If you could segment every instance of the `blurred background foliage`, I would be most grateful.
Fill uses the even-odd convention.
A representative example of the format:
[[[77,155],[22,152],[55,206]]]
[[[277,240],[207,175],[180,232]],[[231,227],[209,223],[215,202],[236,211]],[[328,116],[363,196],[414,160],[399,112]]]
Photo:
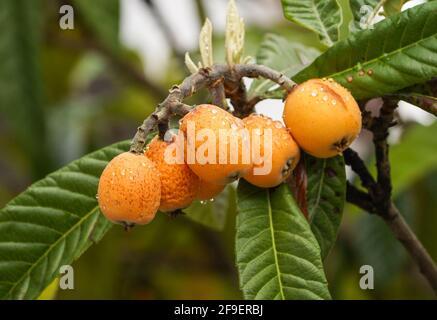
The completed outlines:
[[[165,95],[171,85],[180,81],[188,74],[183,65],[183,51],[196,49],[182,47],[171,21],[183,19],[177,10],[163,10],[172,6],[169,1],[135,0],[74,0],[68,1],[46,0],[1,0],[0,6],[0,199],[1,206],[39,178],[88,152],[115,142],[131,138],[137,126]],[[120,228],[113,228],[101,242],[90,249],[75,264],[75,289],[56,292],[56,299],[235,299],[243,298],[238,288],[238,278],[234,264],[235,194],[231,186],[217,202],[197,203],[187,211],[200,225],[184,217],[172,219],[162,214],[148,226],[137,228],[127,233]],[[347,205],[337,243],[326,261],[327,275],[333,299],[360,299],[433,298],[432,292],[404,251],[380,220]],[[398,205],[433,257],[437,260],[437,198],[434,193],[437,188],[437,123],[425,126],[410,119],[400,119],[400,125],[392,129],[395,136],[391,153],[394,188]],[[236,3],[247,23],[246,54],[254,56],[266,33],[277,33],[292,41],[320,50],[324,49],[314,34],[284,20],[279,0],[241,0]],[[121,41],[120,30],[128,17],[121,13],[133,3],[147,12],[148,17],[160,32],[155,36],[164,41],[170,52],[167,63],[162,65],[158,76],[146,68],[155,63]],[[183,4],[191,10],[198,27],[206,16],[224,14],[225,0],[204,1],[198,0],[183,0]],[[375,291],[359,290],[359,267],[365,263],[375,267]],[[74,30],[61,30],[59,26],[59,9],[65,3],[74,7]],[[219,27],[214,37],[215,61],[224,61],[224,33]],[[368,135],[363,134],[356,146],[372,165],[372,156]],[[222,231],[207,228],[210,210],[224,212],[213,224],[224,226]],[[342,39],[346,36],[351,15],[347,0],[339,0],[347,15],[341,30]],[[204,92],[189,101],[194,104],[203,102],[209,97]],[[159,47],[148,42],[146,49],[159,57]],[[250,14],[264,11],[267,15],[256,17]],[[52,297],[53,292],[48,292],[43,298]],[[198,29],[192,32],[197,37]]]

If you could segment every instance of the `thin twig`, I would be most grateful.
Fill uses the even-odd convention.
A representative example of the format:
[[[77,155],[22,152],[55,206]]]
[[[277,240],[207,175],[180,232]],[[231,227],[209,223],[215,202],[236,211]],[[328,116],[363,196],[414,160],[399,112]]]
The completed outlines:
[[[130,152],[139,153],[143,152],[147,136],[159,123],[167,121],[173,113],[177,113],[181,115],[189,111],[189,107],[181,102],[186,98],[191,96],[203,88],[209,87],[219,80],[224,79],[225,86],[228,79],[248,77],[252,78],[263,77],[269,79],[278,84],[288,92],[293,88],[294,84],[291,80],[279,72],[262,65],[250,64],[238,64],[231,67],[225,64],[218,64],[208,68],[203,68],[185,79],[180,85],[173,86],[167,97],[147,119],[143,123],[138,129],[132,141]]]

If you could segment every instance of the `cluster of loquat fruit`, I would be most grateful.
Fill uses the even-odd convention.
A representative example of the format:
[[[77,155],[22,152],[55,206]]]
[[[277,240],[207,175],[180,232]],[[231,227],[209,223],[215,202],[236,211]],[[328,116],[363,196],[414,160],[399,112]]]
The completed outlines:
[[[219,130],[234,130],[237,135],[238,148],[242,150],[241,146],[245,140],[238,129],[246,128],[249,133],[254,133],[262,138],[266,129],[271,129],[272,146],[260,144],[259,155],[264,156],[269,153],[271,160],[271,170],[265,174],[255,174],[256,168],[262,166],[262,161],[243,161],[243,153],[238,153],[238,159],[230,163],[222,163],[218,161],[220,150],[217,141],[216,152],[217,161],[210,162],[188,161],[186,152],[183,163],[168,163],[165,159],[165,151],[177,140],[165,141],[156,136],[148,145],[144,153],[139,155],[129,152],[122,153],[110,161],[102,173],[98,188],[98,200],[101,211],[109,220],[126,225],[147,224],[154,218],[157,211],[170,212],[187,207],[195,200],[207,200],[213,198],[223,190],[226,184],[241,177],[256,186],[266,188],[275,187],[287,179],[299,161],[301,148],[310,155],[321,158],[332,157],[339,154],[351,144],[361,130],[361,115],[359,107],[349,91],[331,79],[311,79],[297,86],[289,93],[285,103],[283,117],[285,125],[262,115],[253,114],[243,119],[236,118],[228,112],[216,106],[206,104],[197,106],[181,119],[179,130],[185,137],[189,131],[188,122],[195,123],[196,130],[208,129],[219,136]],[[194,151],[198,151],[204,142],[196,139],[193,146]],[[232,145],[228,145],[226,150],[229,154]]]

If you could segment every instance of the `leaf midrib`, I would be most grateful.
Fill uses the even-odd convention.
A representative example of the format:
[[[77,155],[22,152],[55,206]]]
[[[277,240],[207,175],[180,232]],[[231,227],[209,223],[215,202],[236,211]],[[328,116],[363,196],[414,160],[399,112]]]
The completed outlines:
[[[273,221],[271,204],[270,199],[270,194],[268,188],[266,191],[267,195],[267,199],[268,211],[270,228],[272,240],[272,246],[277,274],[278,283],[280,292],[283,301],[284,300],[285,300],[281,278],[281,273],[279,267],[278,259],[277,254],[276,244],[274,232]]]
[[[383,55],[385,54],[384,58],[390,57],[410,48],[419,45],[419,43],[424,42],[436,36],[437,32],[425,38],[423,38],[406,46],[402,47],[399,48],[389,53],[383,53]],[[346,73],[349,73],[357,64],[356,62],[354,65],[343,70],[339,72],[327,75],[326,76],[332,77],[336,77]],[[375,63],[375,62],[380,61],[382,56],[381,55],[377,57],[362,63],[359,63],[363,66],[364,66]],[[428,15],[427,20],[430,19]],[[367,46],[366,50],[369,47]],[[426,21],[424,25],[427,23]]]
[[[58,238],[54,243],[50,245],[43,255],[40,256],[32,265],[15,283],[8,291],[4,296],[8,296],[11,295],[11,294],[18,284],[22,282],[26,277],[27,276],[29,276],[32,271],[43,259],[47,258],[48,254],[52,251],[52,249],[62,241],[74,230],[79,226],[83,223],[82,222],[98,210],[98,206],[95,206],[90,212],[86,214],[79,220],[65,233]]]

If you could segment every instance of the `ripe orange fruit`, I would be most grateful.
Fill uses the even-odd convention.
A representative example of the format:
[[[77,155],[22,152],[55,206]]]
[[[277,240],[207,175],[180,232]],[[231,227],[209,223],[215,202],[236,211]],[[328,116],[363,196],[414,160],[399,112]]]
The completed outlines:
[[[283,118],[292,135],[301,148],[311,155],[321,158],[326,158],[334,156],[340,153],[344,150],[352,143],[359,133],[361,129],[361,113],[357,103],[349,91],[331,79],[311,79],[297,86],[287,97],[284,109]]]
[[[283,182],[290,174],[297,164],[300,158],[300,151],[298,146],[288,131],[281,122],[273,120],[265,116],[253,114],[243,119],[245,126],[250,131],[252,156],[254,165],[252,170],[243,178],[255,186],[266,188],[274,187]],[[257,136],[260,138],[258,142],[254,141]]]
[[[203,201],[210,200],[217,196],[218,194],[222,192],[225,187],[225,185],[211,183],[203,180],[200,180],[199,187],[197,195],[197,199]]]
[[[100,178],[98,188],[98,203],[103,214],[111,221],[129,226],[136,224],[147,224],[154,218],[159,206],[161,195],[161,184],[158,171],[152,161],[143,155],[137,155],[129,152],[125,152],[112,159],[107,165]]]
[[[160,173],[161,183],[161,202],[159,208],[160,211],[169,212],[189,206],[196,197],[199,186],[199,179],[190,169],[185,163],[171,163],[171,159],[167,157],[173,157],[176,161],[176,148],[168,149],[170,153],[166,154],[166,148],[177,142],[173,139],[171,142],[163,141],[157,135],[147,146],[145,154],[156,166]]]
[[[186,141],[186,162],[201,180],[217,184],[225,184],[235,180],[247,173],[251,166],[251,161],[249,151],[249,142],[247,138],[244,134],[244,126],[242,120],[235,117],[221,108],[213,105],[204,104],[198,106],[182,118],[180,125],[180,129],[184,134]]]

